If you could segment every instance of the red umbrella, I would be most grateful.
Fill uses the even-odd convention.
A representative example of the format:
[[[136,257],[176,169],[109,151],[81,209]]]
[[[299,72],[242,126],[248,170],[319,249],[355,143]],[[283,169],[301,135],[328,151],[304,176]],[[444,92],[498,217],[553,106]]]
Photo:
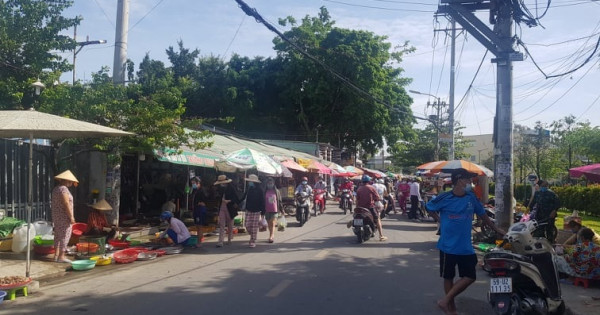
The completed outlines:
[[[570,177],[577,178],[584,176],[589,180],[594,181],[600,181],[600,163],[588,165],[583,166],[569,169],[569,173]]]

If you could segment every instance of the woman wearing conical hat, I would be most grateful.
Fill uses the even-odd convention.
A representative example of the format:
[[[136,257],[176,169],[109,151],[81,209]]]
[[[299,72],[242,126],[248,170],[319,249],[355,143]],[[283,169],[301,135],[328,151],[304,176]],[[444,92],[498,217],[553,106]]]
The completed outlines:
[[[113,209],[108,202],[103,199],[90,206],[91,210],[88,216],[86,235],[106,235],[104,228],[110,228],[106,218],[105,213]]]
[[[67,246],[69,242],[72,231],[72,225],[75,223],[73,207],[73,197],[68,188],[74,186],[76,187],[79,183],[71,171],[68,170],[55,176],[57,183],[52,191],[51,200],[51,205],[52,219],[54,227],[54,240],[55,252],[54,261],[59,262],[70,263],[70,260],[65,257]]]

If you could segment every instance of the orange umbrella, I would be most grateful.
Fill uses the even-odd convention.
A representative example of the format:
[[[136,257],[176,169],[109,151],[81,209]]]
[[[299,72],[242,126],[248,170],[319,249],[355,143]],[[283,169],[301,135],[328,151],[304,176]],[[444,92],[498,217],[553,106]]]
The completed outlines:
[[[445,161],[430,169],[430,172],[434,173],[437,172],[451,173],[456,170],[461,169],[461,168],[473,173],[480,175],[485,175],[489,177],[493,176],[493,172],[487,168],[483,166],[467,161],[462,160],[454,160],[450,161]]]
[[[430,170],[433,168],[434,168],[442,163],[448,162],[446,161],[432,161],[434,162],[430,162],[422,164],[416,167],[419,170]]]

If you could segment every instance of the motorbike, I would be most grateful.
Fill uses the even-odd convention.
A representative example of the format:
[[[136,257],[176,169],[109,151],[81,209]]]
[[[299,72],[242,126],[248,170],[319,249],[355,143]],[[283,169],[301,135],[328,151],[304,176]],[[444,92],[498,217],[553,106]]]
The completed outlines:
[[[315,189],[314,191],[313,189],[314,197],[314,206],[315,216],[319,214],[323,214],[325,209],[325,195],[326,191],[322,189]]]
[[[301,224],[299,225],[302,226],[308,221],[310,217],[310,213],[309,209],[310,209],[309,197],[310,197],[308,193],[303,191],[297,194],[296,195],[296,217],[297,221]]]
[[[294,197],[283,197],[282,200],[282,205],[284,213],[287,215],[293,216],[296,215],[296,202]]]
[[[375,226],[373,215],[371,213],[368,209],[360,207],[356,207],[354,210],[352,225],[353,231],[357,238],[359,244],[364,242],[368,240],[374,236]]]
[[[342,189],[341,200],[341,205],[344,215],[346,215],[348,211],[352,212],[353,200],[352,196],[352,192],[348,189]]]
[[[485,254],[483,267],[491,276],[488,298],[495,314],[533,314],[540,315],[544,314],[561,315],[565,313],[565,304],[561,296],[561,291],[558,273],[554,258],[555,252],[550,243],[544,238],[536,238],[532,236],[533,231],[548,223],[539,223],[534,220],[524,222],[512,224],[500,245],[492,251]],[[506,243],[510,243],[511,251],[502,249]]]

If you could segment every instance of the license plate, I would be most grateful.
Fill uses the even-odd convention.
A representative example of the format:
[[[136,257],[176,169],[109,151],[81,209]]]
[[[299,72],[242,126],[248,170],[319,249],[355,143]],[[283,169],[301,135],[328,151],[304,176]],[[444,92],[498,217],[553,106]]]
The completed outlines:
[[[354,219],[353,225],[356,226],[363,226],[363,219]]]
[[[512,278],[506,277],[501,277],[499,278],[492,278],[490,281],[490,293],[512,293]]]

